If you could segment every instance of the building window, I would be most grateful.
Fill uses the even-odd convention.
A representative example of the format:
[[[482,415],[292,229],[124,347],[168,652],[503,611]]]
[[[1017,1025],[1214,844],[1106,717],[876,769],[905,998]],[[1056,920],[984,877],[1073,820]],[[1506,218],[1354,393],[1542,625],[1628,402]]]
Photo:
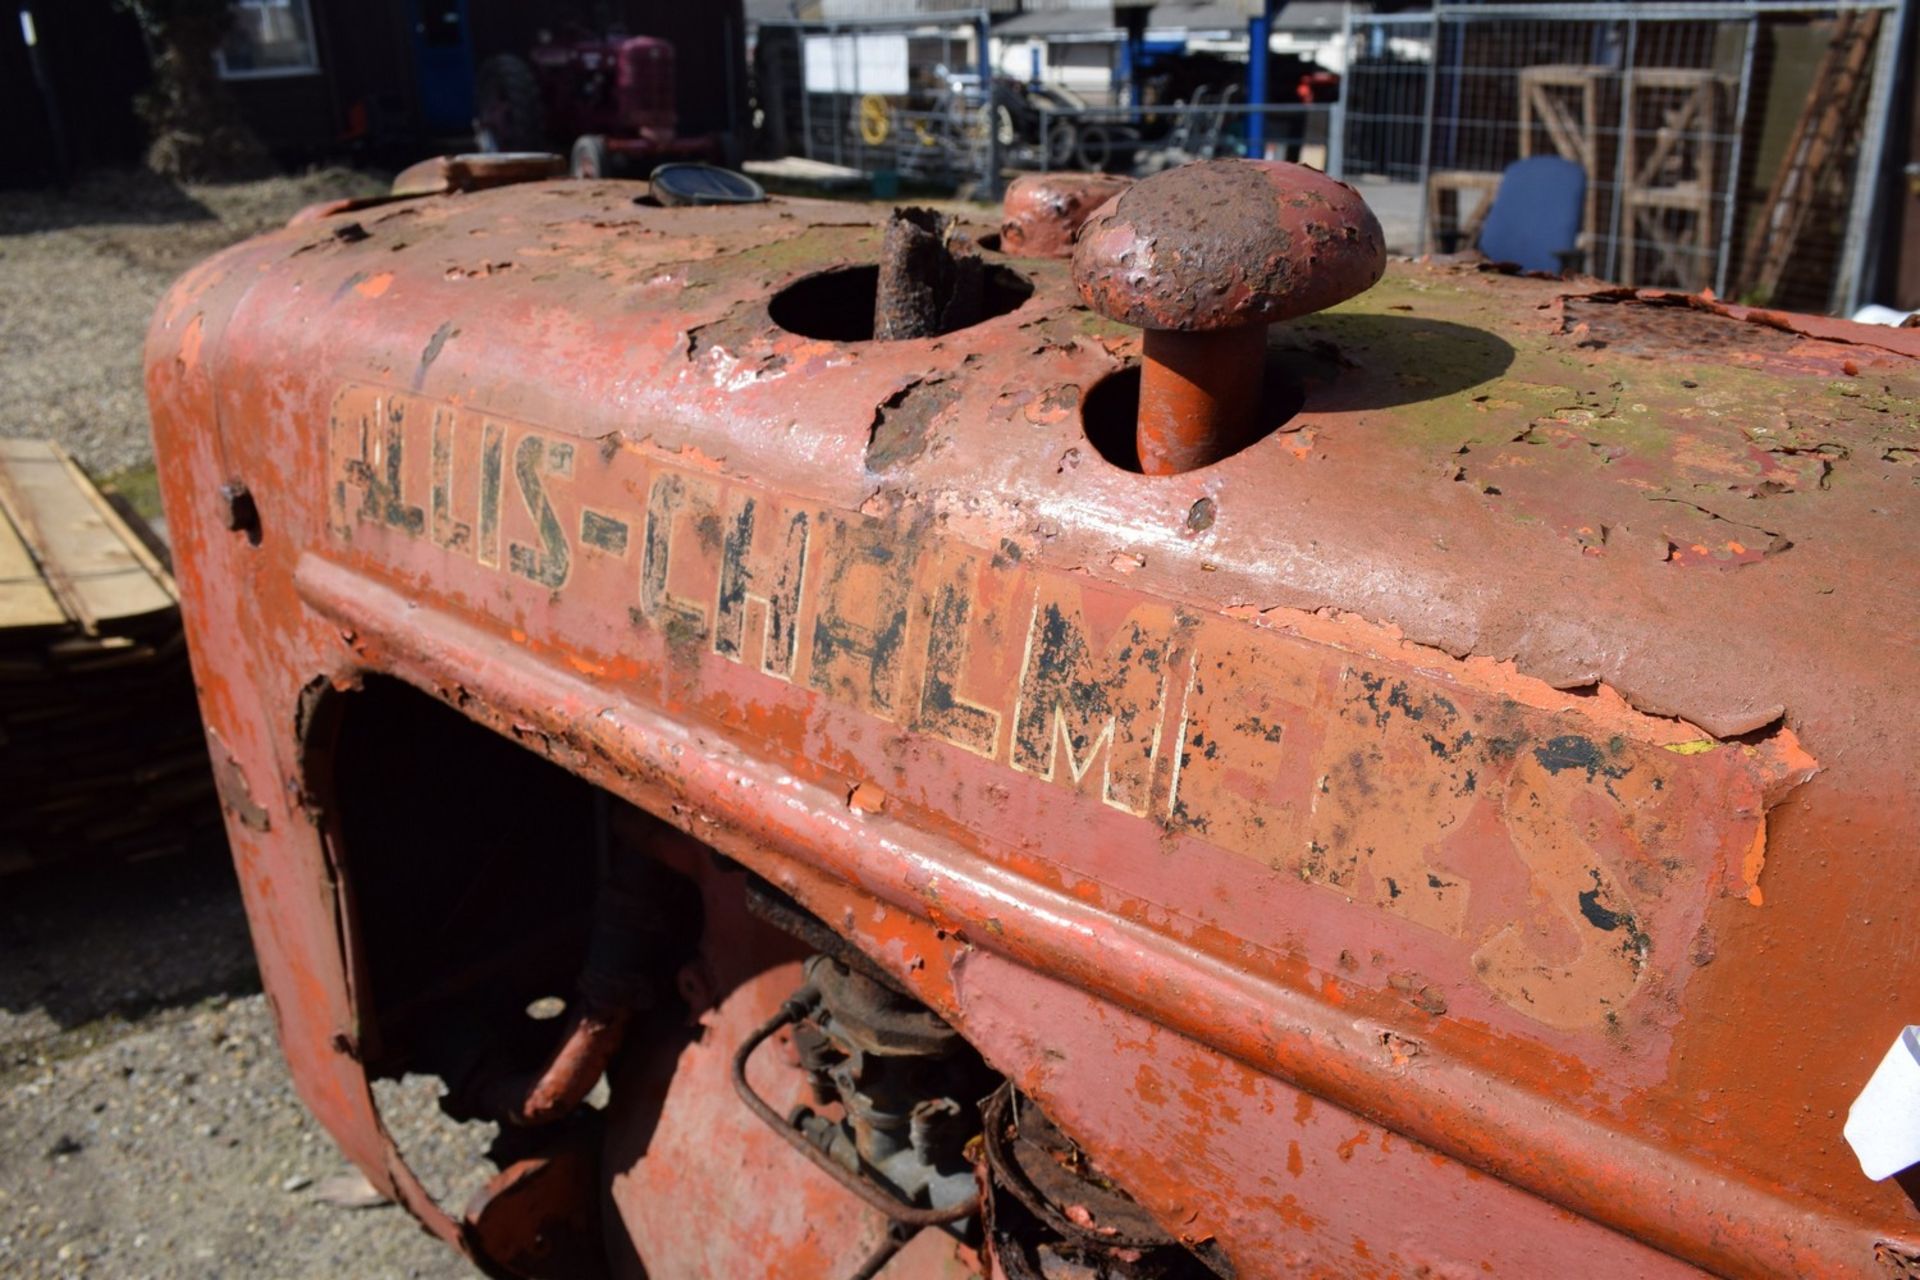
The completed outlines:
[[[309,0],[232,0],[234,23],[216,59],[222,78],[233,79],[312,74],[319,70]]]

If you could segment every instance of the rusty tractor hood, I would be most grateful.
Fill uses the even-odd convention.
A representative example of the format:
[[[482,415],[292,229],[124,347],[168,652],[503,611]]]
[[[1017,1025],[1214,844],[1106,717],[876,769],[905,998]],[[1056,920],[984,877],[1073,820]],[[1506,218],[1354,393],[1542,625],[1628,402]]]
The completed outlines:
[[[783,490],[851,511],[910,510],[961,538],[1225,613],[1353,615],[1450,654],[1505,661],[1558,689],[1610,687],[1637,709],[1731,737],[1780,723],[1864,727],[1862,709],[1883,701],[1885,673],[1910,655],[1920,588],[1897,535],[1920,494],[1919,337],[1898,331],[1718,306],[1695,299],[1400,261],[1362,298],[1276,328],[1270,340],[1306,392],[1301,409],[1253,448],[1194,475],[1145,478],[1106,463],[1086,438],[1079,410],[1091,386],[1138,355],[1138,335],[1081,307],[1062,261],[1005,258],[1035,289],[1014,311],[941,338],[886,343],[809,340],[772,321],[768,302],[793,281],[878,256],[880,219],[854,206],[795,200],[693,211],[642,206],[622,187],[554,183],[402,204],[287,230],[241,247],[195,275],[250,280],[226,348],[271,344],[289,370],[319,369],[547,425],[600,447],[642,445],[735,477],[780,476]]]
[[[245,480],[259,509],[256,550],[190,510],[212,500],[166,471],[209,716],[240,758],[258,760],[294,702],[207,678],[220,617],[261,645],[355,644],[438,610],[467,620],[430,657],[487,684],[496,640],[580,683],[552,696],[574,725],[537,725],[549,755],[610,770],[587,740],[631,698],[780,762],[777,777],[877,778],[900,840],[929,831],[1050,887],[1053,917],[905,865],[926,918],[1098,992],[1568,1206],[1717,1268],[1792,1271],[1844,1253],[1831,1239],[1911,1215],[1895,1188],[1865,1182],[1838,1135],[1846,1107],[1903,1023],[1920,973],[1902,904],[1920,900],[1920,725],[1907,684],[1920,628],[1920,341],[1913,335],[1662,295],[1404,261],[1352,302],[1273,327],[1268,347],[1300,403],[1254,445],[1200,470],[1149,478],[1106,459],[1103,382],[1139,360],[1140,336],[1082,307],[1064,261],[989,256],[1011,310],[926,340],[860,341],[883,215],[856,206],[792,200],[698,210],[652,207],[637,184],[543,182],[341,212],[244,243],[193,271],[164,302],[149,340],[149,391],[174,457]],[[1083,908],[1151,940],[1059,961],[1080,943],[1045,931]],[[1382,861],[1411,819],[1436,832],[1424,866]],[[1338,709],[1286,729],[1260,719],[1293,697]],[[1474,862],[1509,839],[1533,861],[1504,880]],[[841,874],[872,889],[894,873],[849,845]],[[1743,1216],[1814,1203],[1797,1234]],[[1287,792],[1263,789],[1305,751],[1320,761]],[[1045,786],[1074,788],[1088,825],[1063,819]],[[1718,1177],[1784,1200],[1714,1199]],[[212,438],[178,439],[195,414],[218,420]],[[1163,983],[1143,955],[1197,968]],[[1113,675],[1075,648],[1098,632]],[[1511,924],[1551,899],[1537,936]],[[252,789],[279,816],[264,764]]]

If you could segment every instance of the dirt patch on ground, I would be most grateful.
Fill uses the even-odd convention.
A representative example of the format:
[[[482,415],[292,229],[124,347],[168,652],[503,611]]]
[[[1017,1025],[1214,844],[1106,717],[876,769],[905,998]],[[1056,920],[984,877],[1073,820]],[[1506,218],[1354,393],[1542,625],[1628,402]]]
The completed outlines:
[[[180,186],[143,171],[89,175],[64,192],[0,192],[0,436],[51,436],[98,475],[145,464],[151,455],[140,350],[153,309],[169,284],[194,263],[227,245],[281,224],[296,210],[317,200],[382,192],[387,182],[375,176],[338,169],[246,183]]]

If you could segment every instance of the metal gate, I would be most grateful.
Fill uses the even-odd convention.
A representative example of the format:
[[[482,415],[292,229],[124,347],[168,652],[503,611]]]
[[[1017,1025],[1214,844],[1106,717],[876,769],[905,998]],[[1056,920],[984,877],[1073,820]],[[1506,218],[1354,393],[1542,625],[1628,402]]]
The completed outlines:
[[[1750,0],[1744,3],[1444,4],[1416,14],[1350,14],[1344,171],[1417,187],[1417,250],[1440,251],[1471,244],[1507,165],[1532,155],[1560,155],[1587,173],[1580,242],[1586,272],[1627,284],[1711,290],[1746,302],[1815,310],[1850,310],[1864,300],[1870,219],[1877,200],[1889,96],[1907,3],[1901,0],[1814,4]]]
[[[955,182],[998,174],[1001,139],[986,108],[988,16],[984,11],[952,11],[911,18],[844,19],[818,22],[762,21],[754,60],[768,146],[776,152],[870,173],[883,171]]]

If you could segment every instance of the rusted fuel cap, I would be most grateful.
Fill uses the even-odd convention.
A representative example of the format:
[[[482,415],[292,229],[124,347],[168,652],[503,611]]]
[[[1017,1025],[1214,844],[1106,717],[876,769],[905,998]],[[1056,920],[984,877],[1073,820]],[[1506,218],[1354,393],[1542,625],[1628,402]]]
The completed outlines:
[[[1073,256],[1073,277],[1084,301],[1103,316],[1144,329],[1137,439],[1142,472],[1171,475],[1209,464],[1250,440],[1258,425],[1267,325],[1323,309],[1364,291],[1379,280],[1386,265],[1381,226],[1357,191],[1314,170],[1288,163],[1231,159],[1192,163],[1145,179],[1094,211],[1082,228]]]
[[[1072,254],[1075,235],[1089,216],[1110,199],[1133,184],[1131,178],[1116,175],[1061,172],[1023,174],[1011,180],[1003,199],[1001,249],[1012,257],[1065,258]]]

